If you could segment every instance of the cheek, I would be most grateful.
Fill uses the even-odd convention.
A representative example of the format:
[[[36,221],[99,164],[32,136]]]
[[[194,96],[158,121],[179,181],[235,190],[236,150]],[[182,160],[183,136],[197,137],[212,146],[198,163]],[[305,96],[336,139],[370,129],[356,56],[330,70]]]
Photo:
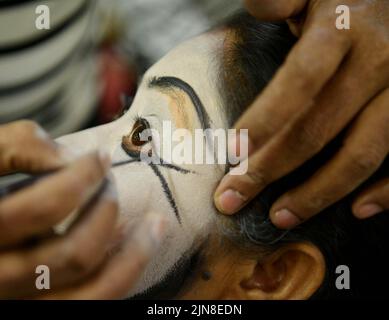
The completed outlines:
[[[146,171],[143,178],[141,171],[137,174],[134,172],[127,172],[121,173],[125,170],[116,170],[114,173],[115,181],[117,188],[119,197],[120,215],[121,219],[132,223],[136,223],[140,215],[148,211],[148,203],[146,200],[151,196],[150,191],[151,188],[145,188],[145,183],[140,183],[145,179],[149,178]]]
[[[158,179],[147,166],[141,165],[131,166],[115,171],[115,178],[120,196],[121,214],[122,223],[135,223],[140,221],[146,212],[153,211],[168,216],[170,221],[164,242],[160,249],[146,269],[139,284],[130,294],[131,295],[142,292],[163,278],[174,264],[186,254],[191,255],[206,236],[211,232],[216,215],[212,204],[212,192],[218,179],[213,167],[209,166],[196,175],[183,175],[163,170],[164,175],[174,196],[182,218],[182,225],[178,223],[172,210],[162,190]]]
[[[186,168],[194,171],[198,174],[190,175],[180,175],[173,178],[175,190],[177,205],[181,210],[181,214],[183,217],[183,228],[186,234],[191,235],[194,240],[200,239],[208,235],[214,223],[216,216],[216,210],[213,204],[213,193],[219,179],[219,172],[215,171],[215,166],[192,166]]]

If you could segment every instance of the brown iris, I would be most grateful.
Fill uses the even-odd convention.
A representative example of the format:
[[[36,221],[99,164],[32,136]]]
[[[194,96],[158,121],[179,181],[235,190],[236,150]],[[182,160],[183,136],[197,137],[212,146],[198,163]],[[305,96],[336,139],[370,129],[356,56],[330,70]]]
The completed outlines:
[[[141,147],[151,141],[151,137],[148,138],[148,140],[142,139],[142,134],[144,130],[150,129],[150,126],[147,120],[143,119],[139,118],[141,119],[137,119],[130,134],[123,137],[122,142],[123,147],[128,151],[140,151]]]

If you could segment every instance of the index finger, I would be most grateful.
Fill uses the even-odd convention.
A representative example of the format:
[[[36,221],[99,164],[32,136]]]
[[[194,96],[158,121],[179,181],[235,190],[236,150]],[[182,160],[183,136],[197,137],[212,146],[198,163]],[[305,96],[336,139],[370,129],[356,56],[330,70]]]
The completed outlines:
[[[310,27],[291,51],[283,66],[279,70],[274,78],[257,99],[236,123],[236,129],[248,129],[250,141],[254,149],[260,147],[297,115],[312,106],[315,97],[336,72],[351,46],[349,38],[342,35],[338,32],[332,30],[331,26],[324,25],[322,21],[320,24]],[[323,54],[323,52],[331,52],[331,54]]]
[[[0,126],[0,174],[5,174],[17,171],[28,172],[36,172],[53,170],[61,167],[66,163],[62,156],[61,151],[57,146],[50,138],[48,134],[35,122],[25,120],[21,120]]]
[[[98,152],[85,156],[75,162],[70,166],[24,190],[22,190],[13,195],[6,198],[0,202],[0,246],[14,244],[20,241],[48,230],[71,214],[74,210],[84,205],[97,190],[101,184],[106,174],[110,164],[109,156]]]
[[[261,20],[280,20],[288,18],[300,13],[305,7],[307,3],[307,0],[276,0],[278,1],[270,0],[245,0],[244,2],[246,7],[250,14]]]

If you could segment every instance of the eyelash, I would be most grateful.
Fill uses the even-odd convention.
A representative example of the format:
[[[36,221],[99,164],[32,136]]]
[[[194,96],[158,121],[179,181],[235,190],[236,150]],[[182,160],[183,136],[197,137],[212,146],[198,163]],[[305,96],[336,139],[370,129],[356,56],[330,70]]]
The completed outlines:
[[[134,114],[136,115],[132,115],[131,118],[131,123],[134,124],[139,121],[146,121],[147,123],[147,120],[143,118],[138,114]]]

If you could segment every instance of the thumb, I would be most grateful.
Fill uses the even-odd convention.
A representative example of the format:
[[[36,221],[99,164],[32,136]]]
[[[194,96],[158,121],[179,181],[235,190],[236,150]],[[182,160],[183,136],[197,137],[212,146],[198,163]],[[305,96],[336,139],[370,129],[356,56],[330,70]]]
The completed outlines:
[[[309,0],[244,0],[245,6],[249,13],[253,16],[261,20],[275,21],[276,20],[285,20],[301,13]]]
[[[0,174],[6,174],[18,171],[31,173],[54,170],[61,167],[66,164],[63,159],[61,150],[42,128],[34,122],[23,120],[0,126]]]

